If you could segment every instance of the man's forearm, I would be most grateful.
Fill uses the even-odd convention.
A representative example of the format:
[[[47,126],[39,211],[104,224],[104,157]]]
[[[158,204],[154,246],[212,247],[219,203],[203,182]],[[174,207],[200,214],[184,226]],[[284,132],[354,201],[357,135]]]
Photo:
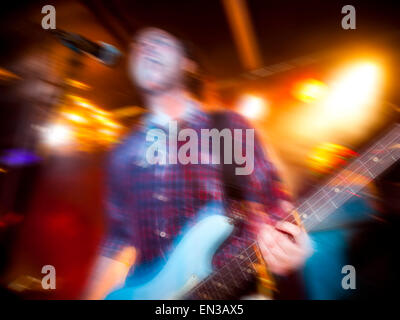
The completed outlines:
[[[136,257],[136,253],[132,246],[121,251],[114,259],[100,255],[95,264],[86,289],[82,296],[82,299],[93,300],[98,300],[103,299],[113,290],[123,285],[123,284],[130,269],[133,265]]]

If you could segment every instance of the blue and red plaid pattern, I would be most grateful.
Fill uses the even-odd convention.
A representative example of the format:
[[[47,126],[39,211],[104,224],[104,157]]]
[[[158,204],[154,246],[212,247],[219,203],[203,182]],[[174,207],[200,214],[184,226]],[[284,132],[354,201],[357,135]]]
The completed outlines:
[[[165,257],[173,248],[173,241],[181,232],[183,228],[196,222],[196,214],[208,201],[224,201],[221,165],[213,164],[156,164],[150,165],[145,158],[146,149],[151,142],[146,142],[146,134],[149,129],[161,127],[147,120],[109,154],[106,211],[108,230],[102,246],[102,255],[113,257],[125,246],[134,246],[138,251],[138,264]],[[248,213],[245,225],[217,253],[214,258],[214,266],[219,267],[255,239],[257,226],[284,218],[287,214],[280,204],[280,200],[290,200],[282,185],[276,170],[265,154],[257,138],[254,142],[254,170],[249,176],[243,176],[243,188],[246,200],[258,203],[266,214]],[[200,130],[211,128],[211,117],[195,107],[190,114],[178,122],[179,129],[188,128],[194,129],[200,138]],[[235,113],[227,113],[231,130],[252,128],[242,117]],[[242,144],[246,143],[244,130]],[[186,142],[177,142],[179,147]]]

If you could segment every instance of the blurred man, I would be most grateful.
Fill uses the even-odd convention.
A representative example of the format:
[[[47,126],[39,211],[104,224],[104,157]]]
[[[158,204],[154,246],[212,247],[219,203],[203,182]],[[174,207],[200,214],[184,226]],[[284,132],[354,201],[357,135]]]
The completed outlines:
[[[162,30],[154,28],[148,28],[139,32],[130,54],[130,76],[142,93],[150,113],[144,120],[141,127],[128,136],[125,141],[111,153],[108,171],[108,202],[107,207],[108,231],[84,298],[91,299],[102,299],[114,288],[121,286],[129,274],[134,272],[138,273],[153,262],[164,259],[172,249],[173,241],[181,232],[183,227],[194,223],[198,211],[210,201],[230,201],[224,196],[223,187],[224,183],[220,167],[208,164],[149,164],[146,160],[146,133],[152,129],[160,129],[168,131],[168,125],[171,120],[177,121],[179,129],[190,128],[198,132],[205,128],[212,128],[210,115],[201,111],[199,104],[190,97],[185,86],[186,73],[192,71],[195,66],[193,61],[189,59],[182,43],[172,35]],[[243,179],[243,197],[250,212],[246,216],[245,225],[238,234],[221,247],[213,258],[213,263],[216,268],[220,267],[232,257],[238,254],[251,240],[258,239],[263,257],[271,272],[280,275],[286,275],[303,265],[309,251],[307,235],[297,225],[287,222],[279,222],[290,214],[291,208],[288,196],[282,188],[275,168],[264,154],[257,139],[254,143],[254,171]],[[230,129],[247,128],[248,124],[236,114],[232,113],[229,116]]]

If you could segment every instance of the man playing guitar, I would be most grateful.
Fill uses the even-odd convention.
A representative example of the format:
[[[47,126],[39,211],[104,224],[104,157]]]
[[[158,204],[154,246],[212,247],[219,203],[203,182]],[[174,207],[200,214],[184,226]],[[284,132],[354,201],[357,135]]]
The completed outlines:
[[[160,29],[146,28],[139,32],[131,48],[129,59],[129,74],[141,92],[150,112],[146,115],[141,128],[131,133],[110,155],[108,170],[107,222],[108,230],[85,293],[84,299],[104,299],[110,291],[121,286],[131,274],[139,273],[155,261],[164,260],[172,248],[173,242],[187,225],[192,225],[199,210],[210,201],[219,202],[230,201],[224,196],[222,175],[219,167],[207,164],[185,164],[149,165],[144,159],[147,131],[154,128],[161,129],[167,128],[170,120],[177,121],[179,128],[190,128],[199,131],[203,128],[210,128],[210,116],[200,110],[198,103],[189,96],[185,87],[185,73],[193,68],[193,62],[187,56],[184,45],[172,35]],[[280,221],[287,217],[292,210],[289,198],[283,189],[275,168],[263,151],[259,142],[255,138],[254,147],[254,171],[243,179],[243,196],[247,214],[243,228],[222,245],[213,258],[213,265],[217,270],[228,259],[236,255],[251,240],[258,240],[260,251],[269,271],[283,277],[303,265],[310,251],[308,237],[305,231],[294,223]],[[230,129],[248,127],[247,123],[237,114],[229,113]]]

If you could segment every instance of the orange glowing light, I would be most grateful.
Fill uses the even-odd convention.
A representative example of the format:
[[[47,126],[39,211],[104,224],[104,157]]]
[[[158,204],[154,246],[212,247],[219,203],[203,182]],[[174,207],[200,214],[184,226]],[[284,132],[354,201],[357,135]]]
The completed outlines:
[[[300,82],[295,85],[292,93],[294,97],[303,102],[308,103],[314,102],[322,99],[326,96],[328,89],[327,85],[322,82],[315,79],[307,79],[307,80]]]
[[[76,113],[72,113],[64,112],[63,114],[67,119],[77,123],[87,123],[87,119],[84,117]]]
[[[337,144],[331,143],[322,143],[315,148],[311,153],[308,159],[309,166],[314,172],[319,173],[331,173],[332,171],[348,162],[353,157],[357,156],[357,153],[346,147]]]
[[[104,116],[96,114],[95,114],[91,116],[100,122],[104,125],[113,128],[121,128],[121,125],[120,125]]]
[[[66,79],[65,82],[67,84],[70,86],[80,89],[84,90],[88,90],[92,88],[88,85],[82,82],[76,80],[70,79]]]
[[[69,98],[77,105],[92,111],[99,114],[104,115],[110,115],[110,112],[108,112],[99,108],[93,104],[88,100],[81,97],[76,96],[72,95],[69,95]]]
[[[0,80],[13,80],[20,79],[20,77],[14,73],[11,72],[3,68],[0,68]]]
[[[60,107],[58,115],[56,115],[49,126],[43,129],[43,140],[47,147],[53,147],[54,151],[63,150],[68,146],[68,151],[78,150],[83,151],[92,151],[99,147],[101,148],[108,147],[119,141],[119,138],[123,131],[124,127],[115,120],[113,114],[94,105],[87,99],[73,95],[67,95],[67,100]],[[61,146],[64,148],[57,148]]]
[[[100,129],[99,132],[103,134],[111,136],[115,136],[117,133],[113,131],[106,129]]]

